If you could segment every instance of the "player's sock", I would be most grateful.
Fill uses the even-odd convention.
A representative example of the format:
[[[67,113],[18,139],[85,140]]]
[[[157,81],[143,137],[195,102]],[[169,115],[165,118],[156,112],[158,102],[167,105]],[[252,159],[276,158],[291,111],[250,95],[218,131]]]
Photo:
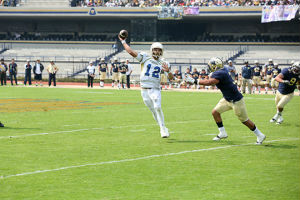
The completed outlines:
[[[114,83],[112,83],[112,87],[114,87]]]
[[[255,125],[253,129],[250,130],[254,132],[253,133],[257,136],[262,136],[263,134]]]
[[[258,85],[258,91],[260,94],[261,89],[260,85],[259,87]]]
[[[219,130],[219,136],[223,136],[227,135],[227,134],[224,127],[222,122],[216,122],[217,125]]]

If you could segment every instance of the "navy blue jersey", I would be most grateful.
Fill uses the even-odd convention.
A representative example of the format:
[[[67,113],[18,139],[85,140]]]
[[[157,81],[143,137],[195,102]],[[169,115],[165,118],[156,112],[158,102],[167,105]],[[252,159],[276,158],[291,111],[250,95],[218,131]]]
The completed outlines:
[[[199,72],[193,72],[192,75],[194,79],[198,79],[199,75]]]
[[[253,76],[261,76],[262,66],[259,65],[255,65],[252,69],[253,69]]]
[[[225,68],[224,68],[214,72],[211,76],[211,78],[215,78],[215,79],[219,80],[219,82],[216,86],[220,89],[225,99],[230,102],[235,102],[240,100],[243,98],[242,94],[238,91],[237,86],[234,84],[232,79],[228,72]]]
[[[105,63],[99,63],[100,71],[102,72],[106,72],[107,70],[107,63],[103,62]]]
[[[126,72],[128,69],[128,65],[122,64],[119,66],[119,70],[121,74],[126,74]]]
[[[281,69],[277,68],[273,68],[272,72],[273,76],[274,79],[280,72],[281,74]]]
[[[119,67],[120,63],[119,62],[116,62],[112,63],[112,71],[114,72],[118,72]]]
[[[182,79],[182,73],[180,72],[176,73],[178,74],[174,73],[174,77],[178,79]]]
[[[204,74],[202,71],[200,74],[201,79],[205,79],[209,76],[208,75],[205,71]]]
[[[266,70],[266,74],[269,75],[273,74],[272,73],[272,69],[273,71],[274,66],[272,63],[271,65],[269,64],[265,66]]]
[[[294,74],[291,70],[291,68],[284,68],[281,73],[283,76],[283,80],[287,80],[291,83],[287,84],[283,83],[279,83],[278,91],[282,94],[284,95],[288,94],[293,93],[296,87],[297,82],[300,80],[300,75],[298,75]]]
[[[252,77],[252,69],[250,65],[246,66],[243,66],[242,69],[242,77],[246,79],[251,79]]]

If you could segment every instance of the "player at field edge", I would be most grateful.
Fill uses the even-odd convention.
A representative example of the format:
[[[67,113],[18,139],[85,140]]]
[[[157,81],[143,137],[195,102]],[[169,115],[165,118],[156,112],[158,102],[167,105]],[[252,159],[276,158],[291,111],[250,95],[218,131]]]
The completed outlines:
[[[292,66],[288,68],[284,68],[275,78],[276,81],[279,82],[278,91],[276,94],[275,101],[277,112],[270,121],[271,123],[276,122],[276,124],[281,124],[283,121],[282,113],[285,105],[292,99],[294,95],[294,90],[296,89],[296,85],[298,82],[298,88],[300,91],[300,85],[299,87],[300,81],[300,64],[299,62],[295,62]]]
[[[119,34],[119,38],[124,48],[129,54],[140,62],[141,66],[140,82],[141,84],[141,95],[145,104],[150,110],[152,113],[154,118],[160,127],[160,133],[162,138],[169,138],[169,133],[168,129],[165,125],[163,112],[161,106],[161,101],[160,78],[160,73],[162,69],[164,72],[168,73],[169,78],[173,75],[169,71],[169,63],[162,60],[163,51],[164,49],[162,44],[156,42],[152,44],[150,50],[152,55],[150,56],[143,52],[138,53],[130,48],[132,47],[127,44],[125,39],[122,39]]]
[[[219,140],[227,138],[228,136],[223,125],[221,115],[222,113],[232,109],[234,110],[235,114],[241,122],[249,128],[257,137],[256,145],[262,144],[266,137],[256,126],[248,117],[244,100],[242,94],[238,90],[227,70],[224,67],[222,60],[219,58],[211,58],[208,64],[209,69],[212,74],[208,79],[204,80],[199,80],[199,84],[208,86],[211,85],[215,85],[222,91],[223,97],[215,107],[212,111],[213,117],[217,125],[219,130],[219,134],[212,139],[215,141],[219,141]]]

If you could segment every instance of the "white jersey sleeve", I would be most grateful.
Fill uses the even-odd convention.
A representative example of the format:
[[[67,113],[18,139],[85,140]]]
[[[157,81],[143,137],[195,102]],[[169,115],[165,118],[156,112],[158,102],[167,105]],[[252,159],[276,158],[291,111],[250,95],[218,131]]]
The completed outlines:
[[[138,61],[138,62],[143,63],[148,59],[149,59],[149,57],[145,52],[142,52],[138,53],[138,54],[136,58]]]

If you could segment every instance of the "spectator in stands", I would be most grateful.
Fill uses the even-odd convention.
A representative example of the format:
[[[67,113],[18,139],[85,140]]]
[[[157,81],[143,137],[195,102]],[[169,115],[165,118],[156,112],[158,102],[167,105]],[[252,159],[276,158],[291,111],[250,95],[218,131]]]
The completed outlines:
[[[50,64],[47,68],[47,70],[49,74],[49,83],[48,81],[49,88],[51,85],[53,79],[53,85],[56,86],[56,73],[58,72],[59,68],[55,65],[53,59],[52,61],[51,59]]]
[[[261,89],[261,85],[260,87],[261,82],[261,78],[263,75],[262,67],[256,59],[254,67],[252,68],[253,70],[253,80],[252,78],[254,87],[253,93],[255,93],[255,92],[258,88],[258,92],[260,95]]]
[[[36,86],[38,86],[38,81],[41,87],[42,85],[42,73],[44,69],[44,67],[42,63],[41,64],[40,59],[37,59],[37,60],[33,68],[34,78],[36,82]]]
[[[1,59],[0,67],[0,69],[1,67],[0,72],[1,86],[6,85],[6,78],[7,80],[6,74],[8,69],[7,65],[4,61],[4,59]]]
[[[228,60],[228,65],[223,66],[228,70],[228,71],[233,81],[235,80],[236,70],[235,66],[234,66],[232,61],[230,60]]]
[[[100,77],[100,87],[104,87],[104,81],[105,81],[108,70],[108,66],[107,63],[106,63],[104,58],[101,58],[100,61],[98,68],[99,73]]]
[[[265,72],[264,71],[265,75],[265,94],[269,93],[268,92],[268,90],[271,85],[272,73],[274,67],[273,60],[271,59],[269,59],[269,61],[265,66],[264,68]]]
[[[246,90],[246,86],[247,84],[248,92],[250,95],[251,93],[252,87],[251,80],[253,75],[252,71],[253,72],[251,67],[248,62],[249,61],[245,61],[244,64],[246,65],[242,67],[242,92],[244,95]]]
[[[30,63],[30,60],[27,60],[27,62],[24,67],[25,69],[25,73],[24,86],[26,86],[28,80],[28,84],[31,85],[31,73],[32,67]]]
[[[90,61],[88,67],[87,65],[88,79],[88,87],[92,86],[90,87],[93,88],[93,82],[95,75],[95,66],[93,65],[93,61]]]
[[[14,57],[11,61],[11,63],[9,65],[9,73],[10,77],[11,85],[13,85],[13,79],[15,80],[15,84],[18,85],[17,82],[17,76],[16,78],[17,74],[17,64],[15,62]]]
[[[126,59],[126,64],[128,67],[128,71],[126,72],[127,80],[126,78],[127,82],[127,88],[130,89],[130,77],[133,71],[133,66],[129,63],[129,59]]]

